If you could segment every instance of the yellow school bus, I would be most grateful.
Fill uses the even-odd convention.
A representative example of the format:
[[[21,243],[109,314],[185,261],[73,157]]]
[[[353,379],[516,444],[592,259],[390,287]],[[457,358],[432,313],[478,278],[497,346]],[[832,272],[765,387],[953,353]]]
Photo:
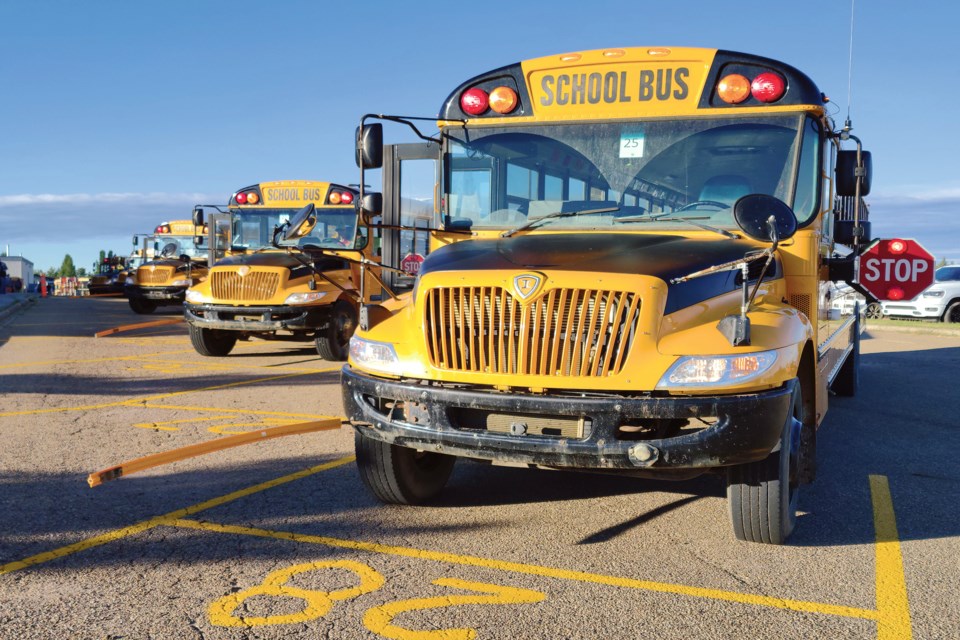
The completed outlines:
[[[104,257],[97,265],[88,282],[88,294],[93,295],[101,295],[122,294],[127,280],[130,274],[127,265],[127,259],[121,256]]]
[[[195,226],[191,220],[175,220],[160,223],[152,233],[134,236],[134,256],[154,256],[140,263],[131,277],[127,278],[124,288],[124,293],[132,310],[139,314],[150,314],[159,306],[182,306],[187,289],[205,277],[207,272],[207,256],[202,241],[205,237],[203,226]]]
[[[238,340],[265,339],[314,342],[319,355],[331,360],[346,360],[348,342],[356,326],[360,270],[358,262],[370,257],[374,249],[358,220],[355,189],[327,182],[293,180],[265,182],[240,189],[230,197],[226,224],[209,222],[212,251],[223,245],[222,256],[210,270],[208,277],[187,291],[185,311],[192,343],[198,353],[208,356],[228,356]],[[300,236],[282,241],[283,231],[303,209],[312,205],[310,217]]]
[[[830,391],[849,396],[857,390],[860,314],[842,318],[829,309],[832,280],[853,280],[852,258],[870,233],[861,199],[870,192],[870,157],[847,127],[839,131],[826,110],[826,97],[806,74],[780,61],[715,49],[643,47],[576,52],[534,59],[483,73],[456,87],[440,108],[438,136],[423,135],[415,118],[365,115],[358,130],[357,154],[362,170],[383,166],[383,193],[361,193],[363,216],[383,219],[384,264],[423,255],[407,294],[365,306],[342,374],[344,406],[355,429],[357,464],[366,486],[383,502],[415,505],[439,494],[457,458],[678,480],[710,472],[725,478],[733,531],[738,539],[779,544],[791,534],[796,518],[798,488],[814,478],[817,429],[825,417]],[[424,143],[383,146],[378,119],[410,126]],[[429,225],[417,225],[411,203],[430,206]]]

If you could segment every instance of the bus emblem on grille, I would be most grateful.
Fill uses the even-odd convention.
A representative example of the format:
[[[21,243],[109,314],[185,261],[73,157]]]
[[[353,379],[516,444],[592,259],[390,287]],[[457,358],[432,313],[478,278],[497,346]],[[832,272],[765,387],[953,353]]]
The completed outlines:
[[[250,272],[250,268],[247,264],[242,266],[237,269],[237,273],[240,277],[244,277],[245,276]]]
[[[521,300],[527,300],[538,290],[543,280],[542,276],[535,274],[523,274],[514,277],[514,288],[517,295]]]

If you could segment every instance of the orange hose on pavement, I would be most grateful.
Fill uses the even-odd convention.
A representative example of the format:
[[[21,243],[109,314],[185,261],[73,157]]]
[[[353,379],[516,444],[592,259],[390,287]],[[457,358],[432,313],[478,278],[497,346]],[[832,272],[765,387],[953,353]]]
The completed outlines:
[[[183,317],[170,318],[141,323],[127,325],[123,325],[98,332],[93,335],[98,338],[117,333],[139,329],[176,324],[181,323],[185,321]]]
[[[260,429],[251,432],[224,437],[134,459],[90,474],[87,480],[90,487],[95,487],[105,482],[151,468],[193,457],[225,449],[274,438],[340,428],[342,424],[340,417],[318,421],[292,424]]]

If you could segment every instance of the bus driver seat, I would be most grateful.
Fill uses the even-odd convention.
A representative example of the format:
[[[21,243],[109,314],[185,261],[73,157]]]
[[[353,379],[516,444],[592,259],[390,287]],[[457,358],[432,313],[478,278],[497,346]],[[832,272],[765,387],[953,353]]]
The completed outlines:
[[[721,210],[712,216],[713,222],[728,223],[733,224],[733,205],[740,198],[753,192],[751,185],[745,177],[731,174],[720,174],[712,177],[705,181],[698,198],[700,202],[708,201],[721,203],[729,207]]]

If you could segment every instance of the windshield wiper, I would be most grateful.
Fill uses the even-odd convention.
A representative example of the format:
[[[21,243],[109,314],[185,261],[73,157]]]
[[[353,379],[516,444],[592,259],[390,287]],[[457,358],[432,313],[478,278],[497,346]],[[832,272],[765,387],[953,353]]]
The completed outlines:
[[[536,227],[542,222],[551,219],[567,217],[573,217],[581,215],[591,215],[619,211],[621,206],[608,207],[595,209],[571,211],[558,211],[535,219],[517,228],[503,232],[500,237],[510,237],[520,232]]]
[[[709,219],[708,215],[700,218],[678,217],[668,217],[670,214],[661,214],[657,215],[624,217],[622,218],[616,218],[613,222],[620,223],[645,222],[661,221],[670,222],[678,221],[689,224],[705,230],[711,231],[732,239],[740,239],[741,236],[726,230],[701,223],[695,221],[698,219]]]

